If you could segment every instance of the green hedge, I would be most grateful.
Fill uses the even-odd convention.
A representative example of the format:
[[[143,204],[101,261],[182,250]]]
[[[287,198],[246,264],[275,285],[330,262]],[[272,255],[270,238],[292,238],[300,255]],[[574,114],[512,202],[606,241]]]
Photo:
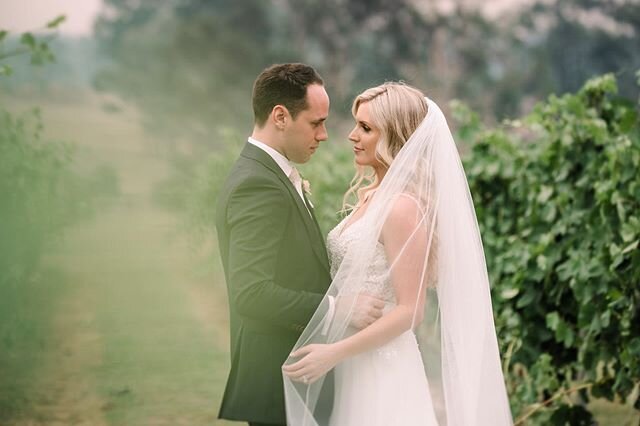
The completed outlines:
[[[637,108],[634,102],[618,97],[615,78],[610,74],[588,81],[578,93],[551,97],[526,117],[495,130],[482,129],[476,116],[462,105],[455,105],[456,118],[461,121],[460,134],[472,140],[472,150],[464,161],[481,229],[493,290],[494,309],[508,376],[510,398],[516,413],[529,412],[525,406],[553,399],[548,410],[533,418],[545,424],[588,424],[591,415],[580,402],[587,402],[589,395],[611,399],[628,397],[640,379],[640,203],[640,143]],[[569,400],[559,397],[566,392],[573,397]],[[634,406],[640,410],[640,400]]]

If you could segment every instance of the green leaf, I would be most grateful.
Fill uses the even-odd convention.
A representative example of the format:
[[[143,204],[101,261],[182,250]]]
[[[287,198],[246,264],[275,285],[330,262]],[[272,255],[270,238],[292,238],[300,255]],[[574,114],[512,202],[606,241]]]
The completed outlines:
[[[609,253],[611,257],[614,257],[620,254],[621,253],[621,249],[617,244],[613,243],[609,245]]]
[[[628,245],[622,250],[621,254],[626,254],[631,251],[636,249],[637,248],[639,243],[640,243],[640,240],[636,240],[636,241]]]
[[[8,76],[12,75],[13,71],[13,70],[10,66],[6,65],[0,65],[0,75]]]
[[[60,25],[60,24],[66,20],[66,16],[64,15],[60,15],[53,20],[47,23],[46,27],[51,29],[55,28]]]
[[[8,34],[8,31],[4,30],[0,30],[0,42],[1,42],[5,39]]]
[[[590,324],[590,331],[598,333],[599,332],[600,332],[603,326],[601,319],[597,316],[594,316]]]
[[[626,133],[631,132],[633,128],[637,121],[638,117],[637,112],[632,108],[625,108],[621,115],[619,127],[621,132]]]
[[[621,228],[620,236],[621,236],[623,241],[625,242],[629,242],[633,240],[636,236],[637,234],[637,230],[633,223],[627,222],[629,223],[624,223]]]
[[[509,289],[504,289],[500,294],[502,298],[506,300],[511,299],[518,295],[519,293],[519,289],[517,288],[507,288]]]
[[[608,310],[603,313],[602,313],[600,317],[601,321],[601,325],[605,328],[609,326],[611,317],[611,311]]]
[[[613,94],[617,93],[617,83],[615,77],[611,72],[606,74],[593,78],[586,82],[584,86],[580,93],[586,93],[592,95],[602,95],[608,93]]]
[[[558,312],[553,312],[546,315],[546,324],[548,328],[554,331],[556,330],[561,320],[560,319]]]
[[[536,292],[533,290],[529,288],[524,294],[523,296],[519,298],[516,305],[518,308],[522,308],[529,305],[535,300],[536,296]]]
[[[560,320],[555,331],[556,333],[556,340],[563,342],[564,346],[567,348],[571,347],[574,341],[575,336],[573,330],[568,326],[566,322]]]
[[[36,48],[36,41],[34,37],[31,33],[28,32],[21,35],[20,42],[21,43],[31,48]]]
[[[551,203],[546,203],[543,208],[542,213],[542,217],[544,221],[549,223],[553,221],[556,217],[557,211],[555,204]]]
[[[537,198],[538,203],[545,203],[550,198],[553,193],[553,188],[549,186],[543,185],[541,188]]]
[[[538,255],[536,259],[536,263],[539,269],[543,271],[547,270],[549,265],[548,258],[545,256],[541,254],[542,255]]]

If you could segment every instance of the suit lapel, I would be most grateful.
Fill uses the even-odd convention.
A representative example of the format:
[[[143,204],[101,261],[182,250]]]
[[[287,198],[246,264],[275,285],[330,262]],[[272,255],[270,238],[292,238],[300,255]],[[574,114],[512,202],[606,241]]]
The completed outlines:
[[[325,247],[324,239],[322,236],[322,232],[319,225],[317,218],[315,214],[315,210],[309,201],[306,195],[303,190],[303,196],[309,212],[311,213],[316,230],[319,236],[319,240],[322,244],[321,250],[324,255],[323,258],[328,266],[328,262],[329,263],[326,246]]]
[[[308,209],[289,179],[275,161],[265,152],[261,149],[247,142],[241,154],[242,156],[256,161],[276,174],[287,190],[294,201],[301,216],[308,234],[314,252],[321,262],[321,263],[328,273],[328,259],[326,249],[322,235],[312,208]]]

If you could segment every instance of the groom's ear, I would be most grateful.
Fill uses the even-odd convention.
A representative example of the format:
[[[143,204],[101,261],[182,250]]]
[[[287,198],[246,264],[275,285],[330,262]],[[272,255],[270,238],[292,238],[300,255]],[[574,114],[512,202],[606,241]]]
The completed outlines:
[[[272,110],[270,117],[278,130],[284,130],[285,127],[290,116],[288,111],[286,107],[282,105],[276,105]]]

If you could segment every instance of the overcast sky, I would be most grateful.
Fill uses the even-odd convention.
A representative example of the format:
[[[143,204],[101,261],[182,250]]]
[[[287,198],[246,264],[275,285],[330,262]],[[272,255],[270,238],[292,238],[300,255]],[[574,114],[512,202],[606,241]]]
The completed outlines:
[[[0,29],[7,29],[11,32],[20,32],[36,30],[44,25],[50,20],[62,14],[66,15],[67,19],[60,27],[60,32],[71,35],[90,35],[92,31],[93,21],[102,6],[102,0],[0,0]],[[457,3],[480,4],[491,19],[507,9],[532,2],[532,0],[437,0],[440,9],[446,10]],[[425,7],[431,7],[434,0],[416,0],[417,5]]]
[[[92,31],[93,21],[101,6],[103,0],[0,0],[0,29],[6,29],[12,32],[20,32],[40,29],[49,21],[62,14],[66,15],[67,19],[60,27],[61,33],[72,35],[89,35]]]

